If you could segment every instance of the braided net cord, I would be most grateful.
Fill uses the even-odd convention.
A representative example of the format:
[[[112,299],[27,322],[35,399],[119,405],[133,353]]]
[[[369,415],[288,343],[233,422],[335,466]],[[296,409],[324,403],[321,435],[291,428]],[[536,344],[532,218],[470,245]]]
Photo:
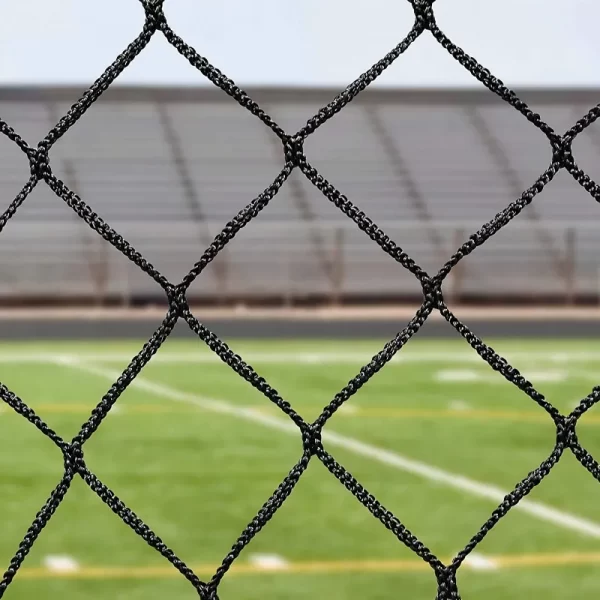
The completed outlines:
[[[162,287],[168,301],[168,311],[159,327],[99,402],[72,441],[63,440],[21,399],[0,383],[0,398],[56,444],[64,456],[64,474],[31,524],[0,581],[0,599],[4,595],[41,532],[67,494],[72,480],[79,475],[113,512],[176,568],[203,600],[217,600],[219,584],[239,555],[287,499],[312,460],[320,460],[328,470],[383,526],[431,567],[438,584],[437,600],[458,600],[460,596],[455,575],[461,564],[505,514],[543,480],[568,448],[593,476],[600,480],[600,465],[579,443],[575,429],[579,418],[600,399],[600,387],[594,388],[570,415],[562,415],[519,372],[480,339],[451,312],[444,300],[441,286],[450,272],[460,261],[516,217],[563,168],[598,201],[600,197],[600,187],[576,164],[571,150],[574,139],[600,116],[600,104],[594,107],[561,136],[511,90],[453,42],[437,27],[433,0],[409,0],[414,10],[414,24],[401,42],[314,115],[298,133],[287,134],[249,95],[181,39],[168,24],[161,0],[140,0],[146,15],[141,32],[35,147],[28,144],[10,125],[0,118],[0,131],[20,148],[30,163],[30,179],[0,217],[0,233],[37,185],[47,185],[87,224]],[[435,275],[429,275],[364,213],[312,166],[304,151],[304,141],[370,85],[422,35],[429,35],[492,93],[502,98],[545,135],[552,149],[552,161],[546,170],[516,199],[470,236]],[[300,171],[321,193],[399,264],[415,275],[423,289],[423,302],[411,321],[328,403],[314,423],[306,422],[268,382],[191,313],[186,294],[190,285],[237,233],[265,209],[294,170]],[[549,414],[556,428],[556,442],[548,458],[518,483],[454,559],[446,565],[373,496],[327,451],[320,438],[324,427],[337,410],[391,360],[418,331],[433,311],[438,311],[491,368],[499,372]],[[52,147],[82,116],[147,45],[153,36],[162,35],[186,60],[214,84],[262,122],[281,142],[283,167],[271,184],[228,222],[179,284],[173,284],[52,172],[50,157]],[[83,448],[125,390],[162,345],[179,321],[184,320],[192,331],[230,367],[280,409],[298,429],[304,450],[293,468],[239,536],[211,579],[203,582],[145,523],[87,468]]]

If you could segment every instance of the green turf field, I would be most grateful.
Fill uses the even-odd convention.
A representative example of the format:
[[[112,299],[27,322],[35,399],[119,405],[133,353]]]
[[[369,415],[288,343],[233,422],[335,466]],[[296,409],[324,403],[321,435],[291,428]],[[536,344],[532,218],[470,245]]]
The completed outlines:
[[[535,403],[489,368],[465,342],[413,340],[399,354],[404,359],[386,366],[327,423],[324,445],[354,476],[444,561],[460,550],[491,514],[500,497],[549,455],[555,438],[553,422]],[[281,425],[288,418],[198,343],[168,340],[85,447],[86,465],[206,580],[247,524],[302,454],[300,435]],[[240,556],[219,589],[221,599],[433,599],[436,580],[430,568],[396,540],[315,458],[289,499]],[[459,585],[464,599],[597,599],[600,594],[600,486],[568,451],[546,480],[529,495],[529,504],[513,509],[488,535],[459,573]],[[159,555],[125,526],[78,477],[60,508],[41,535],[5,597],[12,600],[51,599],[197,599],[194,589]],[[0,344],[0,380],[25,401],[63,437],[71,438],[141,343]],[[239,342],[230,343],[304,417],[312,420],[384,342]],[[62,457],[58,449],[23,418],[4,405],[0,414],[0,561],[5,569],[33,518],[62,474]],[[599,382],[600,344],[572,341],[504,341],[491,342],[565,414]],[[578,430],[583,446],[600,458],[600,414],[595,408],[582,417]]]

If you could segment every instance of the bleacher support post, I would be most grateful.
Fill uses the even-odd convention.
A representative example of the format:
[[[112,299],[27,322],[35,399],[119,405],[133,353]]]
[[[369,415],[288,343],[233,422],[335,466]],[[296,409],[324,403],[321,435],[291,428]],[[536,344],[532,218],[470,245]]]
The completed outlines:
[[[454,267],[451,274],[450,283],[451,281],[449,299],[455,303],[459,303],[461,295],[462,283],[464,275],[464,270],[465,266],[463,261]],[[463,228],[459,228],[455,231],[453,244],[455,244],[460,247],[464,239],[465,235]]]
[[[569,227],[565,229],[565,298],[566,304],[573,305],[576,297],[576,282],[575,278],[576,268],[576,236],[574,228]]]
[[[344,272],[344,231],[340,228],[336,228],[334,235],[334,241],[332,267],[332,284],[331,303],[334,305],[339,305],[343,294]]]

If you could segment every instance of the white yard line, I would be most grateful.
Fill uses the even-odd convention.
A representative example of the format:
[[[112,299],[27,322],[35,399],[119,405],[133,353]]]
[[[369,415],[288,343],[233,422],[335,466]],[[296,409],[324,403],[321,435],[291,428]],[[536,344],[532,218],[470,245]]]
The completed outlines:
[[[433,377],[435,381],[446,383],[466,383],[479,382],[490,376],[487,372],[479,372],[474,370],[456,369],[444,369],[434,373]],[[492,382],[494,377],[492,372]],[[503,381],[503,379],[500,375],[501,381]]]
[[[294,364],[318,365],[323,364],[365,364],[370,361],[376,350],[366,351],[338,352],[334,350],[319,352],[288,350],[269,352],[253,350],[244,351],[243,347],[239,352],[245,360],[251,363]],[[415,351],[410,348],[399,353],[392,359],[391,363],[473,363],[483,365],[483,361],[474,350],[457,350],[450,347],[447,352],[431,352],[420,349]],[[532,351],[510,351],[504,355],[510,361],[521,361],[529,364],[542,362],[563,364],[569,362],[600,362],[600,352],[590,352],[574,351],[557,354],[549,351]],[[217,363],[222,361],[216,354],[206,351],[178,352],[160,351],[152,359],[152,363],[184,364],[203,363]],[[45,352],[21,350],[8,352],[0,352],[0,363],[51,363],[60,352],[49,351]],[[133,357],[136,351],[126,352],[88,352],[84,350],[77,355],[82,359],[93,362],[118,363],[128,363]]]
[[[323,440],[330,445],[339,447],[358,455],[414,475],[498,504],[502,502],[508,492],[493,485],[477,481],[406,457],[395,452],[377,447],[347,436],[339,434],[325,428],[322,434]],[[250,408],[244,408],[223,400],[218,400],[184,392],[163,384],[149,380],[139,374],[130,386],[160,397],[196,406],[201,409],[217,413],[230,415],[240,419],[262,424],[266,427],[299,436],[297,427],[288,418],[274,417]],[[557,526],[595,538],[600,538],[600,524],[577,516],[533,500],[524,499],[516,505],[515,509]],[[114,383],[121,374],[120,371],[87,363],[74,356],[61,356],[54,359],[56,363],[101,377]]]
[[[497,561],[493,559],[476,552],[473,552],[467,556],[464,562],[465,566],[467,566],[474,570],[481,571],[492,570],[496,570],[500,567]]]
[[[79,569],[79,564],[73,557],[66,555],[46,555],[43,560],[43,565],[50,571],[56,573],[65,574],[77,572]]]
[[[537,383],[547,382],[550,383],[561,383],[568,379],[569,375],[573,375],[572,371],[568,372],[555,370],[541,370],[539,371],[529,371],[523,372],[524,376],[535,385]]]
[[[271,554],[255,553],[249,555],[248,559],[250,563],[258,568],[259,570],[272,571],[284,570],[288,568],[290,563],[283,557],[277,554]]]
[[[492,372],[488,369],[472,370],[474,369],[449,369],[445,368],[434,372],[432,377],[436,381],[441,383],[458,384],[473,383],[500,384],[504,385],[506,381],[504,377],[500,374]],[[575,371],[539,370],[535,371],[523,370],[523,375],[534,384],[541,383],[561,383],[567,380],[571,376],[572,379],[587,379],[589,375],[584,371]]]

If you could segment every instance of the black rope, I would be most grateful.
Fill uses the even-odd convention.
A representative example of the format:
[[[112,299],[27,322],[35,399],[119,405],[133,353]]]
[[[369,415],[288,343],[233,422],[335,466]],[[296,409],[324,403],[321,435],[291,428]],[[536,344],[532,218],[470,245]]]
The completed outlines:
[[[600,116],[600,105],[594,107],[561,137],[511,90],[453,42],[438,28],[432,0],[410,0],[415,14],[414,24],[398,45],[327,104],[295,134],[286,133],[249,95],[186,43],[170,27],[162,9],[163,0],[141,0],[146,18],[141,32],[35,147],[31,146],[0,117],[0,132],[19,147],[29,161],[31,176],[0,218],[0,233],[37,185],[46,184],[85,222],[163,288],[169,307],[163,322],[99,402],[72,441],[64,441],[38,415],[4,385],[0,384],[0,398],[55,443],[64,460],[64,474],[32,522],[0,582],[0,599],[13,580],[37,538],[62,501],[77,475],[132,529],[176,568],[204,600],[216,600],[219,584],[237,557],[284,503],[314,457],[391,533],[431,567],[438,583],[437,600],[459,600],[456,573],[462,563],[502,517],[546,477],[568,448],[586,469],[600,482],[600,465],[579,443],[575,428],[580,417],[600,400],[600,387],[594,389],[568,417],[561,414],[519,372],[478,337],[450,311],[444,301],[442,287],[445,278],[460,261],[514,219],[563,168],[599,202],[600,188],[576,163],[571,148],[576,137]],[[376,224],[311,165],[304,151],[304,140],[362,92],[421,36],[428,33],[480,82],[513,107],[548,138],[553,162],[527,190],[466,240],[436,275],[430,276]],[[185,296],[190,285],[237,233],[264,210],[295,169],[302,173],[324,196],[405,269],[414,274],[423,288],[423,303],[409,324],[398,332],[325,407],[314,423],[307,423],[271,385],[192,314]],[[548,413],[556,428],[556,441],[550,456],[516,485],[468,543],[447,566],[328,453],[322,442],[322,430],[338,409],[392,359],[415,334],[436,309],[492,369],[500,373]],[[198,71],[266,125],[282,143],[282,169],[270,185],[227,223],[180,283],[174,285],[51,171],[52,148],[159,32]],[[240,535],[209,582],[202,581],[150,528],[85,466],[84,445],[97,429],[121,395],[164,342],[181,319],[220,359],[283,411],[297,427],[303,450],[300,459]]]

